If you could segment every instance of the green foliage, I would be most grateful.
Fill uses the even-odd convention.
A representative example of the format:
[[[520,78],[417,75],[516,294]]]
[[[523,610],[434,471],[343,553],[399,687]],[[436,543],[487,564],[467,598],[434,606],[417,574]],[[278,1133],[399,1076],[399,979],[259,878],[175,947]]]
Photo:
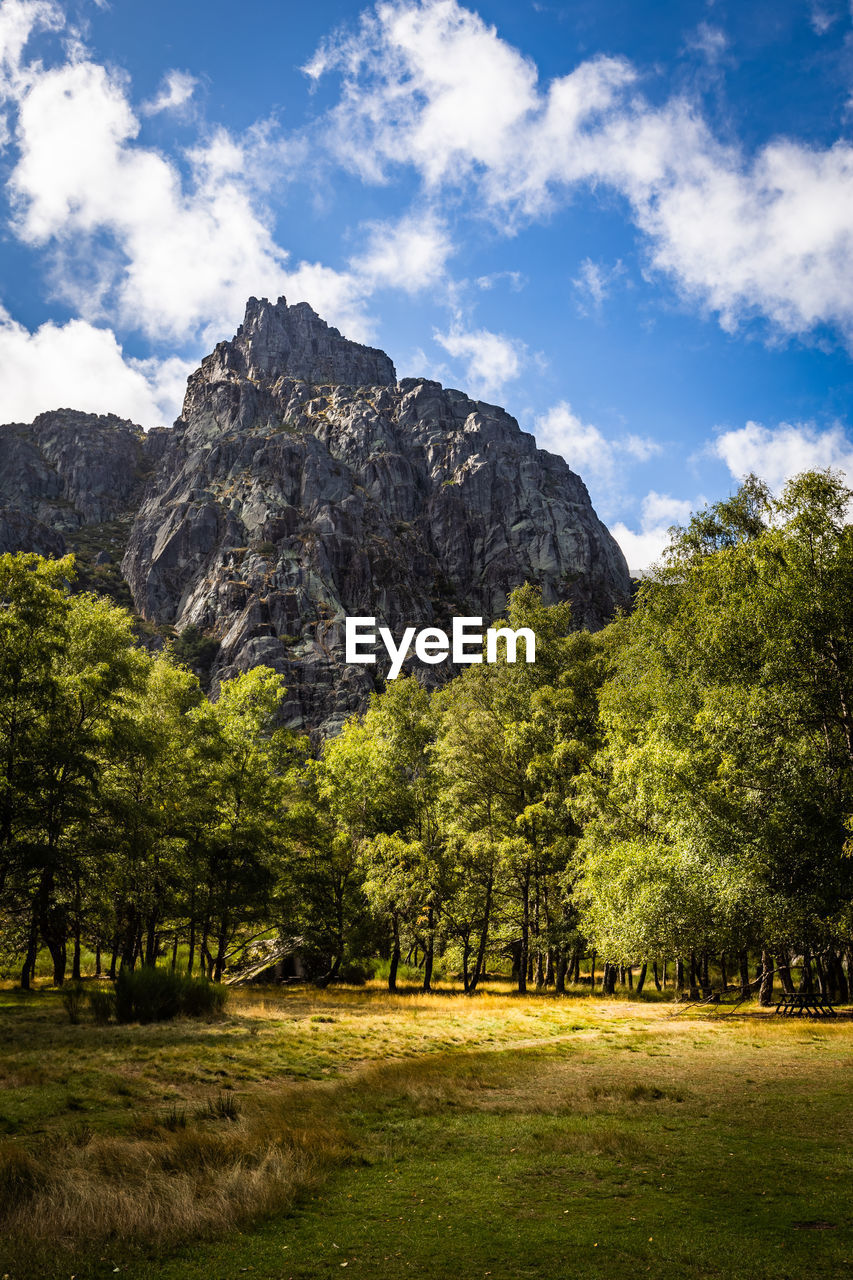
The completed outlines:
[[[204,634],[196,625],[190,624],[181,631],[172,642],[171,650],[175,661],[188,667],[206,681],[219,650],[219,642],[212,637]]]
[[[675,532],[663,562],[638,590],[635,609],[598,634],[573,629],[568,604],[547,604],[529,583],[511,594],[502,625],[536,632],[536,662],[473,663],[435,693],[409,677],[392,682],[311,759],[307,744],[282,728],[283,677],[263,666],[221,683],[207,699],[198,674],[214,650],[190,627],[164,652],[153,655],[137,645],[130,616],[103,598],[68,591],[73,562],[0,556],[0,927],[4,955],[20,958],[22,986],[34,980],[45,947],[59,986],[70,964],[76,981],[94,950],[119,972],[115,1016],[147,1019],[214,1011],[219,987],[195,987],[156,965],[166,952],[216,982],[248,945],[275,939],[318,984],[363,980],[362,958],[395,989],[399,975],[419,973],[424,990],[451,964],[471,994],[493,966],[512,970],[520,991],[577,980],[581,956],[594,947],[611,978],[616,964],[713,956],[744,973],[752,950],[768,972],[777,957],[816,955],[819,982],[844,994],[853,948],[853,530],[846,520],[851,494],[832,473],[806,473],[775,500],[755,478]],[[107,995],[92,1011],[105,1022],[113,1013]],[[70,1017],[80,1014],[73,987],[65,987]]]
[[[777,502],[753,479],[732,499],[695,516],[686,529],[676,533],[664,565],[642,585],[634,615],[616,628],[608,682],[600,703],[605,742],[574,810],[584,829],[576,879],[587,929],[613,957],[749,946],[776,949],[850,945],[847,918],[853,879],[842,855],[844,824],[853,809],[853,614],[853,530],[843,522],[851,495],[832,473],[809,473],[792,482]]]

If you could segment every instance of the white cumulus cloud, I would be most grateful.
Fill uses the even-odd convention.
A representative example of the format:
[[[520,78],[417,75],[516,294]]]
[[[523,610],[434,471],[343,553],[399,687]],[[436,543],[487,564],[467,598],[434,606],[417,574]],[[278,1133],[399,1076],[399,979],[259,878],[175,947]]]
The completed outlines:
[[[0,367],[3,371],[0,411],[1,421],[29,421],[39,412],[67,407],[98,413],[114,412],[147,427],[172,421],[182,400],[186,380],[194,365],[173,357],[164,361],[127,359],[113,333],[76,318],[61,326],[48,322],[31,333],[0,309]]]
[[[833,468],[841,469],[853,481],[853,444],[839,423],[821,430],[813,423],[783,423],[771,428],[751,421],[743,427],[726,431],[716,437],[709,451],[725,463],[734,478],[741,479],[749,473],[755,473],[774,490],[779,491],[788,479],[806,470]]]
[[[20,239],[34,246],[73,247],[73,255],[59,253],[58,291],[91,320],[115,311],[120,323],[155,338],[187,339],[205,324],[220,332],[238,317],[250,293],[284,291],[286,254],[279,248],[241,173],[242,158],[236,142],[230,170],[208,168],[202,147],[193,155],[191,180],[185,184],[176,165],[160,154],[135,142],[139,127],[122,80],[98,64],[83,59],[36,73],[20,100],[16,134],[19,156],[9,184],[17,208],[16,229]],[[111,266],[95,283],[75,267],[84,254]]]
[[[453,245],[447,230],[433,214],[418,216],[410,213],[397,222],[369,223],[367,247],[351,259],[350,264],[353,271],[370,291],[383,287],[397,287],[413,295],[434,285],[443,277],[447,261],[453,251]]]
[[[84,359],[96,348],[104,353],[110,375],[103,385],[124,387],[122,404],[145,422],[174,416],[180,406],[180,387],[167,395],[161,373],[169,366],[155,359],[145,367],[127,360],[120,380],[116,364],[122,349],[114,334],[140,333],[157,347],[166,341],[198,356],[237,326],[248,296],[286,296],[291,303],[306,300],[325,318],[355,340],[371,340],[374,326],[367,307],[376,290],[392,287],[413,294],[443,281],[453,245],[441,219],[428,209],[358,228],[357,246],[341,266],[295,259],[275,238],[267,196],[272,185],[298,169],[310,145],[304,136],[282,137],[271,123],[260,122],[239,136],[221,127],[204,129],[179,158],[140,142],[140,116],[185,108],[196,88],[196,81],[187,71],[168,71],[155,98],[135,108],[128,76],[95,60],[67,25],[61,8],[44,0],[0,0],[0,143],[8,149],[7,191],[13,207],[12,230],[23,243],[42,252],[54,293],[75,308],[79,326],[46,326],[31,336],[5,316],[6,340],[13,331],[17,350],[70,351],[73,337]],[[51,29],[64,41],[52,63],[28,56],[28,43],[34,32]],[[56,396],[68,405],[88,382],[73,379],[65,362],[67,391],[51,379],[46,407],[52,407]],[[471,350],[468,355],[485,383],[502,372],[498,354]],[[20,416],[21,394],[5,378],[0,388],[0,419]]]
[[[802,335],[823,324],[834,326],[853,345],[853,146],[843,138],[826,148],[780,136],[751,153],[716,139],[697,104],[678,96],[656,106],[640,93],[638,71],[624,58],[592,57],[546,85],[540,83],[536,67],[480,17],[453,0],[387,0],[364,16],[356,32],[326,41],[306,69],[310,76],[341,75],[340,100],[324,120],[324,137],[336,160],[371,181],[387,181],[395,166],[414,167],[431,199],[444,187],[466,196],[475,214],[485,212],[509,232],[525,219],[542,218],[570,199],[579,184],[605,187],[621,195],[645,241],[651,265],[670,277],[684,298],[716,312],[728,330],[759,316],[782,335]],[[697,34],[706,58],[724,53],[724,35],[708,25]]]
[[[518,340],[483,328],[467,330],[457,320],[446,333],[434,331],[434,338],[453,358],[463,361],[465,366],[466,385],[474,396],[486,398],[500,394],[506,384],[519,376],[524,364],[526,352],[524,344]]]
[[[589,477],[604,487],[613,487],[621,484],[620,470],[628,459],[643,463],[662,451],[661,446],[654,440],[634,434],[609,439],[596,425],[583,422],[574,412],[568,402],[561,401],[535,420],[534,431],[540,447],[563,456],[572,468],[584,478]]]
[[[684,525],[689,519],[691,512],[702,505],[703,499],[697,499],[694,503],[650,491],[643,500],[639,530],[632,530],[620,521],[610,526],[610,530],[620,546],[632,571],[643,572],[660,559],[669,542],[669,529],[674,525]]]

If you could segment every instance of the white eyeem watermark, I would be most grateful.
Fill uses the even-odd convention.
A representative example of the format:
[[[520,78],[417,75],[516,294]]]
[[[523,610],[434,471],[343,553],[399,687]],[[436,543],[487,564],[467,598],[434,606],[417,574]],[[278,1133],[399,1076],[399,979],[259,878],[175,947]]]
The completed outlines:
[[[451,638],[442,628],[430,627],[417,631],[415,627],[406,628],[398,645],[388,627],[378,627],[378,634],[391,660],[387,679],[396,680],[414,642],[415,657],[426,664],[437,664],[449,658],[453,664],[481,663],[483,659],[483,617],[456,617],[453,621]],[[345,623],[345,661],[354,664],[375,664],[377,655],[370,650],[377,646],[376,617],[347,617]],[[489,628],[485,633],[486,650],[485,661],[494,664],[498,659],[498,640],[503,638],[506,648],[506,662],[516,663],[519,640],[524,642],[525,662],[535,663],[536,636],[530,628]]]

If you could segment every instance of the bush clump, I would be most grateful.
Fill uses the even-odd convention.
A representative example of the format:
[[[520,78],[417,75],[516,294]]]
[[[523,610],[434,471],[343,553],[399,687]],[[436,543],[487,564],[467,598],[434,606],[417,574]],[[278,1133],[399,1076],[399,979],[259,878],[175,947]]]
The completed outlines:
[[[120,971],[115,984],[115,1013],[117,1021],[147,1023],[171,1020],[179,1016],[194,1017],[213,1017],[222,1013],[227,997],[227,989],[204,978],[196,978],[151,966],[144,966],[134,970],[125,968]]]
[[[65,1008],[71,1023],[77,1025],[80,1020],[80,1012],[84,1003],[85,989],[81,981],[74,981],[63,986],[60,993],[62,1002]]]
[[[89,1003],[96,1025],[107,1025],[115,1012],[116,1001],[114,990],[96,989],[89,990],[88,997]]]
[[[361,962],[353,960],[343,962],[338,972],[337,981],[347,984],[360,986],[365,985],[371,974],[371,969]]]

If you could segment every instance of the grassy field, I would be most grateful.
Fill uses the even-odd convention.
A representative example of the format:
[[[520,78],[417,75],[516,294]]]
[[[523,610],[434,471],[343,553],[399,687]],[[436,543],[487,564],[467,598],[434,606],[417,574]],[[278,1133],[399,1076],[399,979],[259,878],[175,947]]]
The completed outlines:
[[[851,1208],[853,1021],[815,1022],[774,1018],[753,1008],[730,1017],[643,999],[519,998],[498,987],[470,999],[454,994],[390,996],[371,987],[323,992],[301,988],[236,992],[223,1021],[135,1026],[70,1025],[56,993],[0,991],[0,1252],[0,1276],[16,1279],[124,1275],[145,1280],[225,1280],[244,1275],[312,1280],[335,1276],[448,1278],[723,1277],[733,1280],[848,1276],[853,1270],[853,1212]]]

